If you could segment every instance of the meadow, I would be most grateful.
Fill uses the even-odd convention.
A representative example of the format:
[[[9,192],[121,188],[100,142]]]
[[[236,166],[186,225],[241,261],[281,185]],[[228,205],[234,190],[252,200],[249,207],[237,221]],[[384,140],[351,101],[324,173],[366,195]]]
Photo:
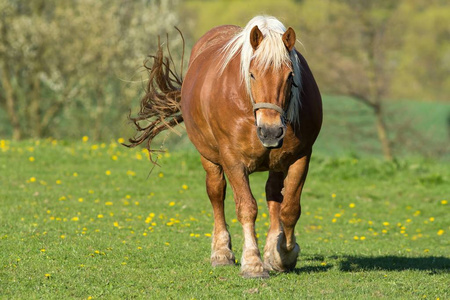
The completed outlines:
[[[336,157],[314,154],[302,199],[302,216],[295,230],[302,250],[295,270],[290,273],[272,273],[269,280],[250,280],[239,277],[239,267],[212,268],[209,262],[211,235],[213,226],[212,211],[204,188],[204,174],[197,153],[189,150],[160,153],[158,161],[161,166],[153,169],[143,149],[127,149],[120,145],[123,139],[106,143],[94,143],[86,136],[81,140],[73,142],[51,139],[16,142],[0,139],[0,294],[2,299],[96,299],[100,298],[115,299],[143,298],[148,299],[245,299],[342,298],[409,298],[446,299],[450,297],[448,286],[450,265],[448,203],[450,192],[450,165],[445,162],[413,158],[388,162],[375,158],[357,158],[349,155]],[[269,220],[263,192],[266,173],[251,175],[253,191],[259,207],[257,230],[261,250],[264,244]],[[232,194],[228,189],[226,204],[226,212],[238,266],[243,242],[240,225],[236,219]]]

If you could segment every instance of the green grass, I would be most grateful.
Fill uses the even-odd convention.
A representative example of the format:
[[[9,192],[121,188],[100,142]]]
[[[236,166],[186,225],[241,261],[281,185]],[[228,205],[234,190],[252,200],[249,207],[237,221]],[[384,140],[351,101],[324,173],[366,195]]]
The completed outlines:
[[[0,299],[90,298],[123,299],[133,298],[156,299],[227,299],[370,298],[410,298],[449,299],[448,281],[450,268],[448,203],[450,192],[450,167],[448,163],[422,159],[411,159],[388,163],[374,158],[332,157],[319,154],[314,155],[302,199],[302,216],[295,230],[302,250],[295,272],[282,274],[272,273],[269,280],[247,280],[239,277],[239,267],[212,268],[209,263],[210,246],[213,221],[204,185],[204,174],[197,154],[193,151],[171,152],[160,157],[161,168],[156,167],[150,175],[151,165],[142,151],[123,148],[116,141],[106,144],[42,140],[19,142],[0,141]],[[268,221],[263,192],[266,174],[260,173],[251,176],[253,190],[259,206],[257,229],[261,249],[264,244]],[[228,190],[226,211],[235,253],[239,260],[243,241],[240,226],[235,217],[232,193]]]

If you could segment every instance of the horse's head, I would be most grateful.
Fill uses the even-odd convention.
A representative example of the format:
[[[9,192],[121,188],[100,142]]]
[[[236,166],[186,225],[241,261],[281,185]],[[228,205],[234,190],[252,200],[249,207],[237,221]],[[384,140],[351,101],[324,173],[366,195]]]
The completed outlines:
[[[250,85],[251,95],[257,130],[257,134],[264,147],[269,148],[278,148],[282,146],[284,137],[286,132],[286,111],[289,104],[294,73],[293,68],[291,64],[283,63],[277,66],[273,65],[273,60],[267,57],[273,55],[280,55],[289,57],[290,52],[293,50],[296,39],[294,29],[288,28],[282,36],[283,43],[282,48],[272,49],[271,45],[265,45],[263,49],[259,49],[264,40],[264,36],[257,26],[254,26],[250,34],[250,42],[255,52],[254,58],[250,64]],[[271,53],[260,53],[263,52],[274,51]]]

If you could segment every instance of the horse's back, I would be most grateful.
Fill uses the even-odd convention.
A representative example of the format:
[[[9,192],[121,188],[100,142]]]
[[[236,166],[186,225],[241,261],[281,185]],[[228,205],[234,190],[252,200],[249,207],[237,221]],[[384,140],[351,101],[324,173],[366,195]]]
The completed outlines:
[[[227,42],[240,30],[240,27],[233,25],[223,25],[214,28],[210,30],[201,37],[196,43],[192,49],[190,59],[189,66],[194,62],[196,58],[206,50],[212,48],[216,49],[220,49]]]

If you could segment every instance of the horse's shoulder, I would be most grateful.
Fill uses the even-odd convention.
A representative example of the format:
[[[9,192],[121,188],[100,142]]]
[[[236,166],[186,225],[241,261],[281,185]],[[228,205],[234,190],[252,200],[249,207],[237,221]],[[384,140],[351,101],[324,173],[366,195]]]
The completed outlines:
[[[238,26],[232,25],[223,25],[214,28],[205,33],[196,43],[192,49],[190,60],[190,64],[202,53],[206,50],[212,48],[221,48],[227,42],[236,34],[242,29]]]

